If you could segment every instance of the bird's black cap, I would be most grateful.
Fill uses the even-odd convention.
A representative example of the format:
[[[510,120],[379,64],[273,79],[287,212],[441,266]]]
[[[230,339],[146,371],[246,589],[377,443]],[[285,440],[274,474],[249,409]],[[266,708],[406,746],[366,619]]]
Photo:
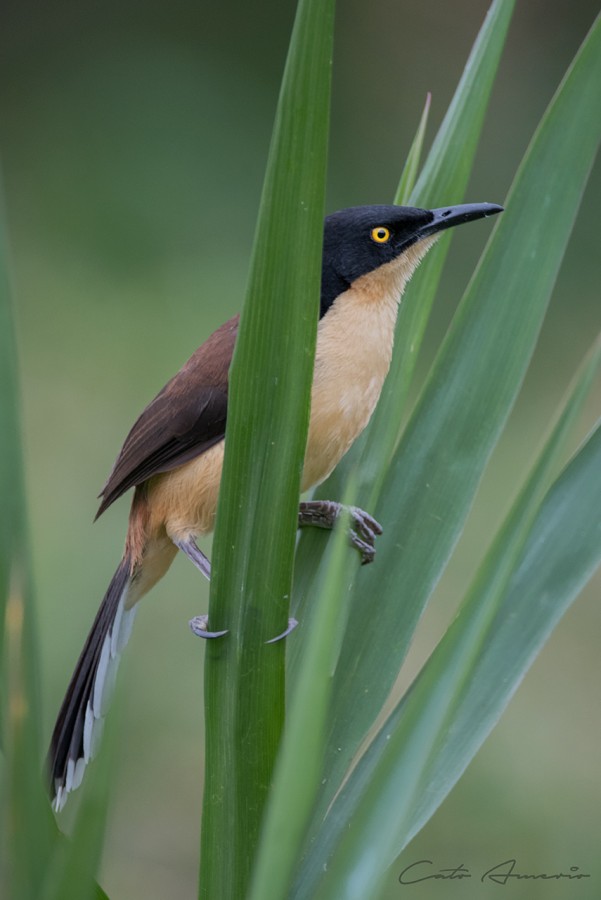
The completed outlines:
[[[497,214],[504,209],[499,205],[487,203],[478,203],[444,207],[431,210],[409,207],[381,205],[354,207],[336,212],[326,217],[324,228],[321,304],[320,315],[324,315],[333,303],[338,295],[347,290],[356,279],[395,259],[411,246],[424,238],[460,224]]]

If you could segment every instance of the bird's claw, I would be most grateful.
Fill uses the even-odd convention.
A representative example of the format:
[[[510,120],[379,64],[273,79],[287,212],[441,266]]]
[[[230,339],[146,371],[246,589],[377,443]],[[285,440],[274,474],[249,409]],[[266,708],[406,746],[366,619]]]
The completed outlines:
[[[208,631],[208,615],[200,615],[193,618],[189,621],[189,625],[194,635],[206,639],[218,638],[227,634],[229,630],[213,631]],[[290,634],[299,623],[295,618],[289,618],[287,627],[282,633],[264,643],[268,644],[272,644],[284,638]]]
[[[382,534],[383,530],[381,525],[369,514],[357,507],[348,507],[350,522],[349,535],[351,545],[358,551],[361,557],[361,564],[364,565],[371,563],[375,556],[375,541],[376,537]]]
[[[282,639],[286,637],[295,629],[298,624],[298,620],[293,617],[289,618],[287,627],[282,633],[264,643],[271,644],[277,642]]]
[[[349,537],[351,545],[360,553],[362,564],[367,564],[373,561],[375,554],[375,538],[383,532],[382,526],[369,514],[355,506],[346,507],[337,502],[321,500],[301,502],[299,508],[299,527],[310,526],[331,529],[342,514],[346,512],[350,518],[349,529]]]
[[[229,630],[215,631],[208,631],[208,615],[200,615],[193,618],[189,621],[189,625],[194,635],[206,639],[218,638],[227,634]]]

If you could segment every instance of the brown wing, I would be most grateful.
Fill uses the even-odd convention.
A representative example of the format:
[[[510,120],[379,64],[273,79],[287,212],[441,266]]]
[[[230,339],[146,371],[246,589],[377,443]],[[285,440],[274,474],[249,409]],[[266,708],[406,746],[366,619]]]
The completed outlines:
[[[224,437],[227,414],[228,374],[238,329],[239,316],[235,316],[215,331],[145,409],[135,423],[127,437],[101,494],[102,501],[96,517],[102,514],[113,502],[130,488],[141,483],[153,475],[170,470],[201,454]]]

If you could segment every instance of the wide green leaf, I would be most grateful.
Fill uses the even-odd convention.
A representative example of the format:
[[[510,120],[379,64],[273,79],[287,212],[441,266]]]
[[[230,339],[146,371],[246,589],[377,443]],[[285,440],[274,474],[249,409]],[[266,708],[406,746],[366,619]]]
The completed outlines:
[[[207,646],[205,684],[206,718],[206,769],[201,856],[200,897],[225,899],[244,897],[283,723],[285,642],[268,645],[264,642],[285,630],[291,590],[301,473],[308,426],[310,393],[319,304],[334,0],[300,0],[279,101],[257,227],[250,278],[231,372],[225,456],[214,543],[209,626],[214,630],[229,628],[228,636]]]

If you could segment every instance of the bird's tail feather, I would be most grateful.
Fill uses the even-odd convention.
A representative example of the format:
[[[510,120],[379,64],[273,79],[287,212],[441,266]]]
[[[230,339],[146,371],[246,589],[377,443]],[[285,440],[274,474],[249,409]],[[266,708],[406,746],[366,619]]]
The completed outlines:
[[[80,785],[86,765],[93,756],[101,733],[104,717],[114,682],[121,653],[130,635],[136,608],[126,609],[126,599],[132,580],[130,560],[126,555],[115,572],[87,638],[68,687],[55,724],[47,760],[47,768],[53,805],[56,811],[62,809],[69,793]]]

